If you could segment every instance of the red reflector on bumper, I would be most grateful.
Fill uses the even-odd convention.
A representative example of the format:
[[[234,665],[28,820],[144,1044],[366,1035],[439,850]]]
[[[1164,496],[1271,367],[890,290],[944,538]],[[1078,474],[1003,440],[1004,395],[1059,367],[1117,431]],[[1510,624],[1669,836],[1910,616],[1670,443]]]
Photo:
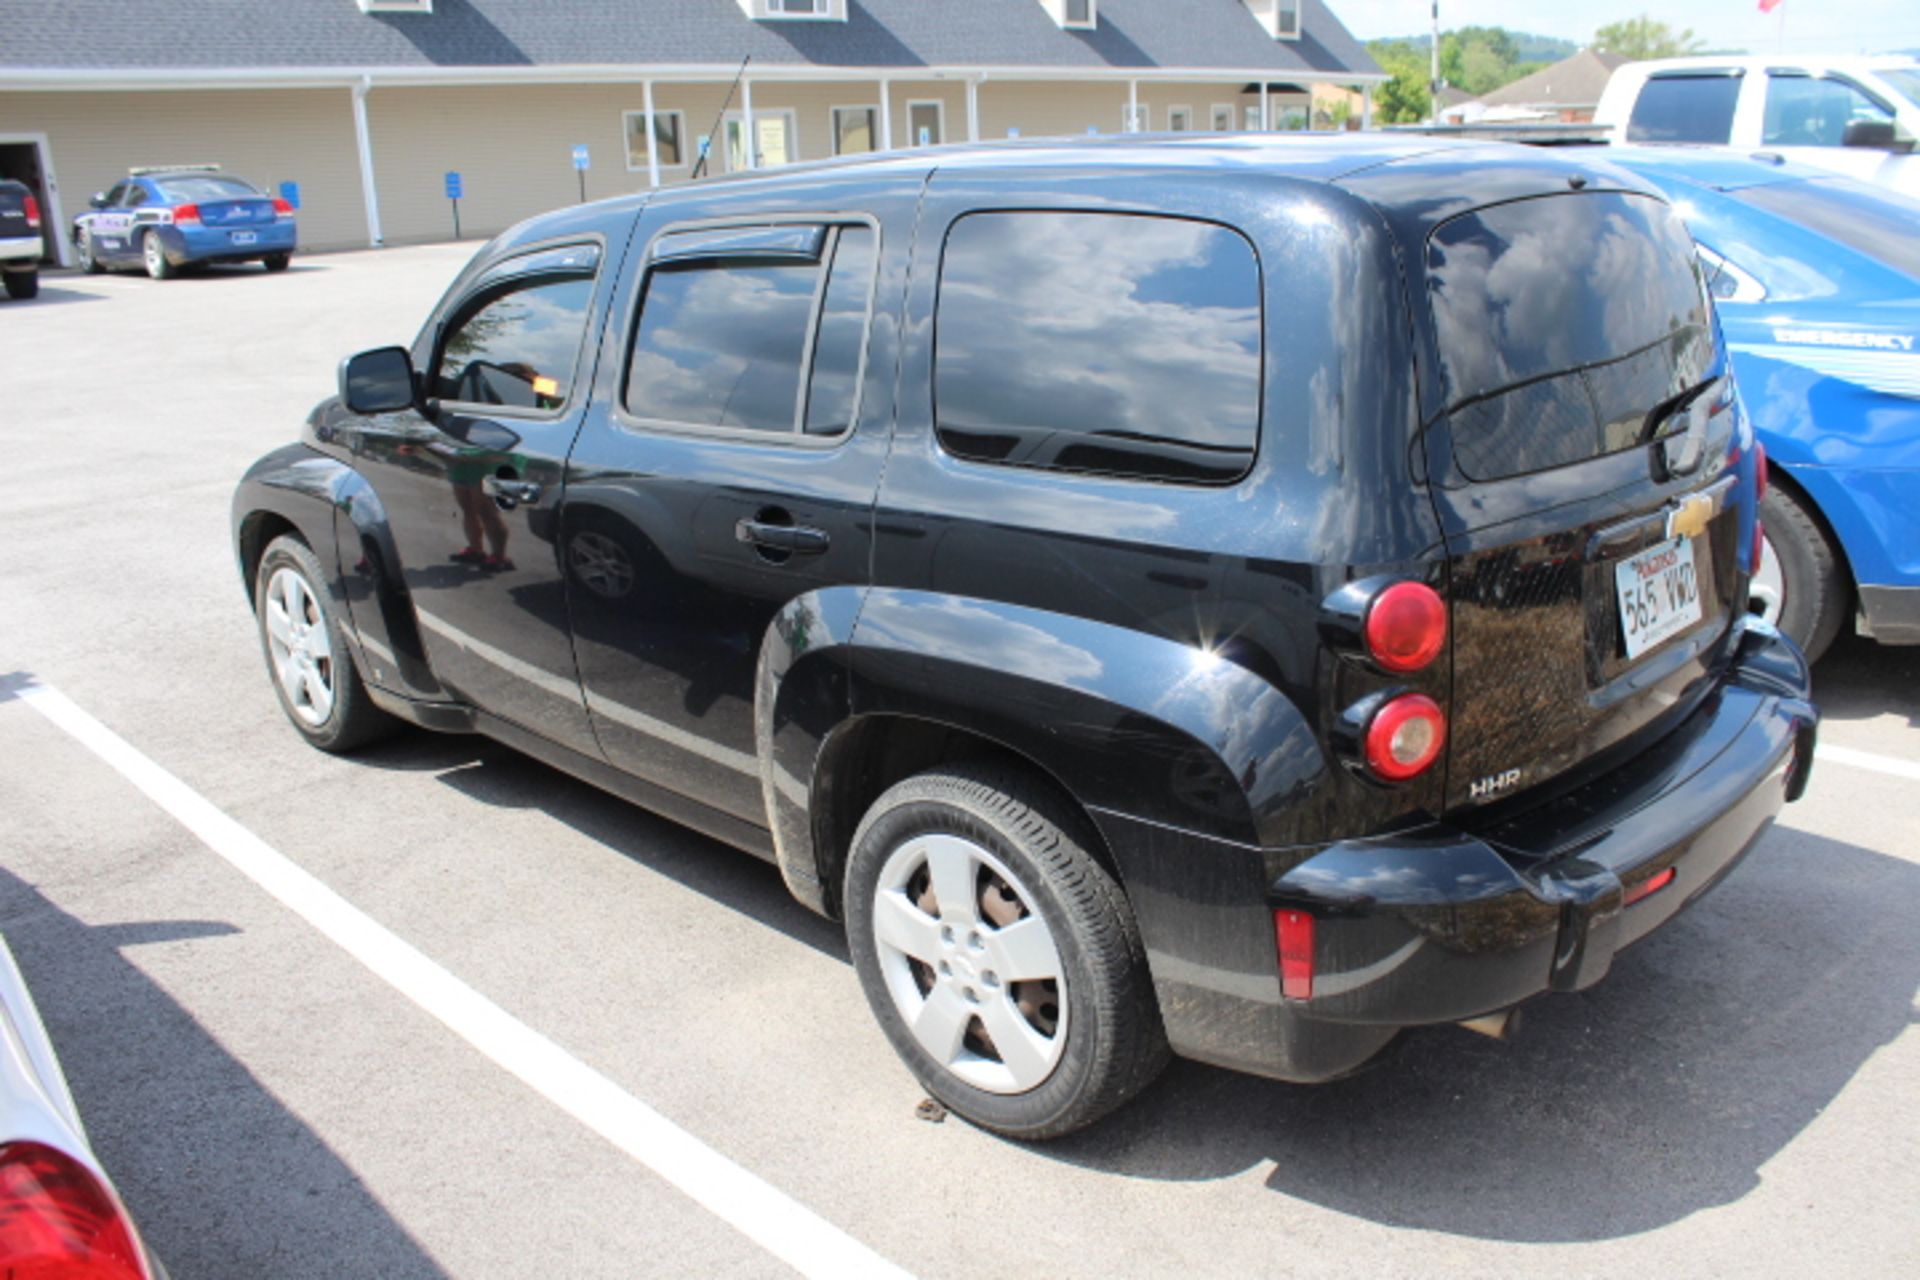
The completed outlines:
[[[1289,909],[1275,911],[1275,925],[1284,996],[1293,999],[1310,999],[1312,995],[1315,959],[1314,951],[1315,919],[1307,912]]]
[[[1626,892],[1623,905],[1631,905],[1655,893],[1669,885],[1676,878],[1676,869],[1669,867],[1647,879]]]

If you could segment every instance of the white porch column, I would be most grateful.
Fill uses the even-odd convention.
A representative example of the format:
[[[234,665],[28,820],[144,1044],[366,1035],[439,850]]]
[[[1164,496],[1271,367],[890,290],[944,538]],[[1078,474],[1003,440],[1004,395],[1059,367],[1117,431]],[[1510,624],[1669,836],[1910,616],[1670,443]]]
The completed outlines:
[[[379,211],[378,198],[366,105],[366,98],[371,86],[370,77],[363,76],[351,91],[359,162],[360,166],[370,247],[382,247],[384,240]]]
[[[880,80],[880,101],[879,105],[880,119],[880,136],[878,150],[887,151],[893,149],[893,139],[891,105],[891,81],[884,78]]]
[[[1272,130],[1271,108],[1269,89],[1269,82],[1263,79],[1260,86],[1260,127],[1263,132]]]
[[[976,78],[969,77],[966,82],[966,105],[968,137],[969,142],[979,142],[978,90],[979,82]]]
[[[741,80],[742,100],[742,148],[744,155],[742,167],[746,169],[753,169],[758,167],[752,96],[751,79],[743,76]]]
[[[1373,85],[1369,83],[1362,86],[1363,102],[1361,127],[1363,131],[1372,129],[1373,103]]]
[[[1130,79],[1128,83],[1129,92],[1128,103],[1128,113],[1125,132],[1131,133],[1138,132],[1138,79]]]
[[[645,80],[643,84],[645,123],[647,134],[648,174],[650,187],[658,189],[660,182],[655,106],[652,80]],[[686,139],[682,139],[680,144],[684,147]]]

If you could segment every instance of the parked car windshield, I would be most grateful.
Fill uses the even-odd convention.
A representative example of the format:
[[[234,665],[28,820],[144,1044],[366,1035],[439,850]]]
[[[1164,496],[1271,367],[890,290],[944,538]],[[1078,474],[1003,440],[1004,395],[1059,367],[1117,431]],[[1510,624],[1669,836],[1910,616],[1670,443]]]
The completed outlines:
[[[1879,77],[1911,104],[1920,106],[1920,66],[1909,68],[1883,69],[1878,72]]]
[[[1447,406],[1452,412],[1455,453],[1464,472],[1475,479],[1494,479],[1572,463],[1634,446],[1652,409],[1705,382],[1718,358],[1707,299],[1693,243],[1667,205],[1648,197],[1614,192],[1520,200],[1456,217],[1435,230],[1428,245],[1429,297]]]
[[[1726,192],[1730,198],[1791,221],[1838,242],[1880,264],[1920,282],[1920,237],[1914,230],[1920,223],[1920,203],[1891,191],[1841,178],[1757,185]]]
[[[210,175],[193,175],[154,179],[153,183],[168,200],[180,202],[200,202],[255,197],[260,197],[262,193],[245,181],[236,178]]]

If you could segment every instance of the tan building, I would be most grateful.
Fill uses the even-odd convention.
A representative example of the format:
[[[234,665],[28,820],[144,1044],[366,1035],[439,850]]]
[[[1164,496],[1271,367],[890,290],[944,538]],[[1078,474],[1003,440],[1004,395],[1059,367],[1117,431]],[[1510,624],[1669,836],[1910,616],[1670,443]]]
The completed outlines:
[[[271,190],[295,183],[304,249],[449,238],[453,230],[446,175],[460,174],[462,233],[484,236],[553,206],[721,172],[877,149],[1014,136],[1307,127],[1315,86],[1348,86],[1366,95],[1386,76],[1320,0],[710,0],[157,0],[133,22],[124,0],[73,0],[16,18],[0,53],[0,172],[40,188],[53,234],[134,165],[214,162]]]

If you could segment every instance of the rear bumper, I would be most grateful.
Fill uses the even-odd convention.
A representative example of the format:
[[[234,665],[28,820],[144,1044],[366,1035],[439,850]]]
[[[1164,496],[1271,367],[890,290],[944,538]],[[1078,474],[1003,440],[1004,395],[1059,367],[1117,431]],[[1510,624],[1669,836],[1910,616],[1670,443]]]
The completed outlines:
[[[1685,722],[1620,768],[1539,809],[1473,830],[1438,823],[1412,832],[1290,852],[1217,845],[1202,850],[1164,830],[1148,833],[1113,815],[1100,815],[1135,902],[1170,1037],[1182,1055],[1299,1082],[1331,1078],[1362,1064],[1402,1027],[1462,1020],[1502,1010],[1550,990],[1580,990],[1604,977],[1616,952],[1653,931],[1719,882],[1806,784],[1817,722],[1806,664],[1796,648],[1765,625],[1745,626],[1729,676]],[[1286,999],[1280,993],[1272,912],[1277,907],[1303,908],[1315,916],[1315,975],[1310,999]],[[1228,897],[1263,863],[1273,874],[1250,904]],[[1629,905],[1630,894],[1667,876],[1665,885]],[[1167,892],[1183,876],[1184,893]]]
[[[45,245],[40,235],[21,237],[0,237],[0,263],[8,269],[19,269],[37,265],[45,251]]]
[[[256,236],[251,243],[235,244],[232,232],[224,229],[164,227],[158,230],[169,257],[176,265],[194,262],[252,259],[275,253],[292,252],[296,247],[297,233],[295,225],[289,222],[242,229]]]

